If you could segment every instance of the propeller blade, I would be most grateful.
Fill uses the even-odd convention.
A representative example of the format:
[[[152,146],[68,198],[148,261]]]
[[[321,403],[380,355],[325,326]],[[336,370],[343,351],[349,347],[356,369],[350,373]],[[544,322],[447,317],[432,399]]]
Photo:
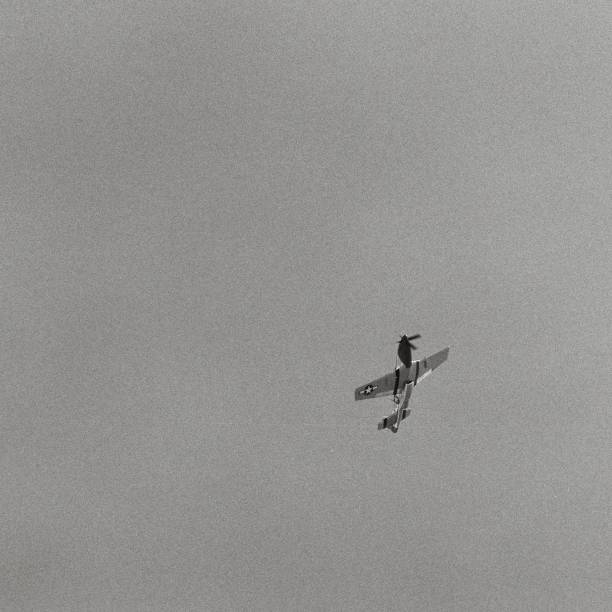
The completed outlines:
[[[406,338],[411,348],[416,350],[417,347],[411,341],[422,337],[418,334]]]

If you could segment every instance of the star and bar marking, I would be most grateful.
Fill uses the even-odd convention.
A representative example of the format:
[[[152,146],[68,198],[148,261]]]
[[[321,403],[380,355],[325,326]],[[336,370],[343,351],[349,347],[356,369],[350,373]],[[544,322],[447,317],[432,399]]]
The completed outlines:
[[[367,395],[371,394],[374,390],[378,388],[376,385],[369,384],[359,393],[362,395]]]

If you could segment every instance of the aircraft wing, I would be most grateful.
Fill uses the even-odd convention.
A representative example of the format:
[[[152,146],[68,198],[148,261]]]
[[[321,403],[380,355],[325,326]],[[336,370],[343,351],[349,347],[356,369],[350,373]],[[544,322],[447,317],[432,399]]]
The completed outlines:
[[[449,347],[417,362],[413,362],[412,367],[408,370],[402,366],[402,369],[394,371],[355,389],[355,399],[358,400],[391,395],[394,390],[399,390],[406,382],[413,382],[416,376],[416,384],[424,378],[440,365],[448,359]],[[398,386],[396,388],[396,380],[399,376]]]
[[[445,361],[447,360],[449,352],[449,347],[446,348],[438,352],[424,360],[425,364],[425,369],[429,369],[434,370]]]
[[[424,359],[419,361],[418,365],[416,382],[419,382],[445,361],[448,359],[449,347],[448,347]]]
[[[366,399],[376,397],[381,397],[392,394],[396,383],[396,372],[392,372],[388,374],[359,387],[355,391],[355,400]]]

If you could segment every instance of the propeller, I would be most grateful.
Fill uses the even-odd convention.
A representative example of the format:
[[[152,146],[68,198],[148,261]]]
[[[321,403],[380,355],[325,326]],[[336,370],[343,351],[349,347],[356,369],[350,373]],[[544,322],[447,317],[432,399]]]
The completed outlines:
[[[412,351],[417,348],[412,341],[421,337],[419,334],[408,337],[406,334],[403,334],[399,342],[400,345],[398,349],[398,356],[402,362],[406,367],[410,367],[412,360]]]
[[[410,346],[413,350],[417,348],[412,342],[412,340],[418,339],[422,337],[418,334],[407,338]]]
[[[414,350],[417,348],[412,342],[414,340],[421,338],[420,334],[417,334],[409,337],[404,334],[403,334],[400,339],[401,340],[396,343],[400,343],[402,338],[406,337],[408,341],[410,347]]]

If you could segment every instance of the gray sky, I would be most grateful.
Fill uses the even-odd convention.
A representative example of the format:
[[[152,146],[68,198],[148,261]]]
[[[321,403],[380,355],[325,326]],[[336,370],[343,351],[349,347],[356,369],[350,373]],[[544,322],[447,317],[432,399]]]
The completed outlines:
[[[497,2],[249,2],[23,2],[1,8],[0,41],[2,364],[0,431],[0,608],[4,610],[609,610],[612,605],[611,440],[612,152],[612,10],[609,3]],[[417,357],[451,345],[449,360],[412,395],[413,414],[396,437],[375,427],[393,406],[385,400],[354,403],[353,388],[392,369],[396,339],[402,330],[422,334]]]

